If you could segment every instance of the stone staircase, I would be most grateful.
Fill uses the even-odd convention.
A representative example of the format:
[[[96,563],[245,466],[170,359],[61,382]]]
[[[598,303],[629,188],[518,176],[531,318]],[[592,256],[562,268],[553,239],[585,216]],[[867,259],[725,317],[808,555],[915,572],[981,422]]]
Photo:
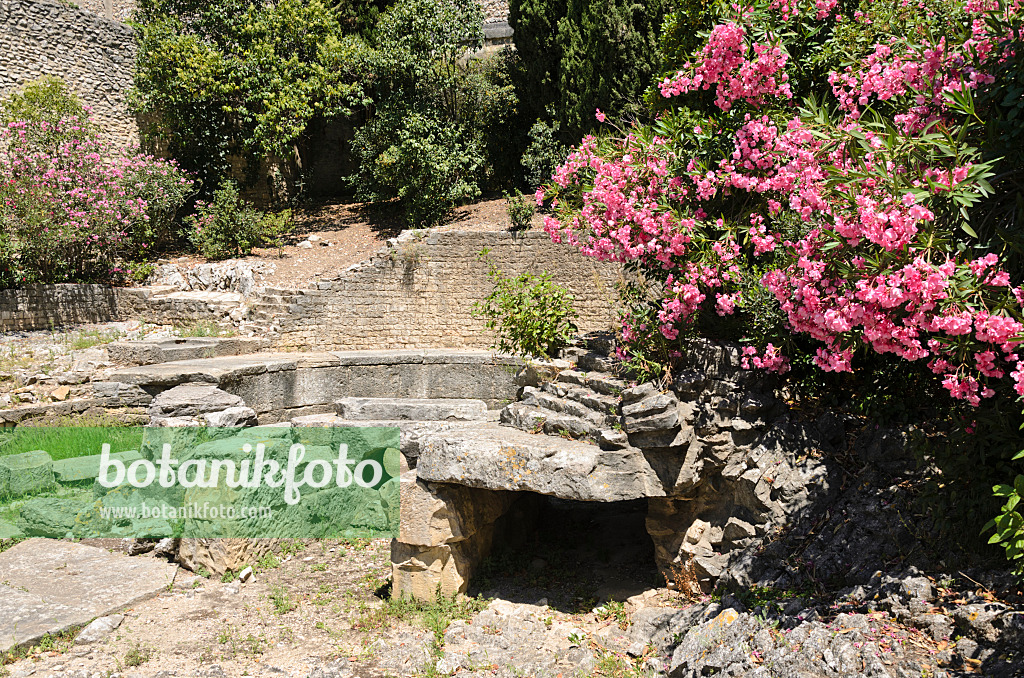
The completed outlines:
[[[500,414],[500,423],[532,433],[542,433],[589,442],[607,450],[628,448],[628,439],[622,428],[620,395],[630,384],[614,376],[616,361],[596,351],[584,350],[570,356],[576,359],[575,369],[562,370],[555,378],[536,387],[528,386],[524,388],[520,400],[505,407]]]
[[[300,298],[305,294],[305,290],[296,289],[267,287],[263,292],[250,306],[248,318],[253,326],[270,330],[274,325],[277,318],[301,311],[298,307],[301,302]]]

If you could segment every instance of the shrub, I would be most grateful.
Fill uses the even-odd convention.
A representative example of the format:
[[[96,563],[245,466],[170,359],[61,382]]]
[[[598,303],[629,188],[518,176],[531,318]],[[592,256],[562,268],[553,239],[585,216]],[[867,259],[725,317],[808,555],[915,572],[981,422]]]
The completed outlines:
[[[397,198],[404,209],[409,224],[419,228],[434,225],[448,215],[456,204],[478,197],[481,192],[476,181],[478,172],[484,161],[482,151],[478,142],[428,108],[419,109],[409,108],[396,97],[386,102],[369,123],[356,132],[352,147],[360,162],[359,172],[352,178],[358,199],[370,201],[384,201]]]
[[[154,244],[150,237],[151,211],[166,228],[167,215],[173,213],[191,190],[192,183],[174,164],[146,156],[116,157],[96,139],[78,137],[85,127],[77,117],[57,121],[15,122],[0,130],[0,146],[7,149],[0,157],[0,256],[4,257],[0,270],[7,284],[41,282],[106,282],[132,275],[127,263],[145,257]],[[38,142],[43,137],[57,146],[42,149]]]
[[[52,76],[43,76],[9,95],[0,105],[0,123],[4,126],[17,122],[29,123],[22,129],[26,136],[24,143],[37,150],[54,150],[63,143],[75,139],[83,141],[95,138],[97,128],[88,119],[88,110],[62,79]]]
[[[339,5],[337,14],[321,0],[285,0],[269,3],[250,3],[237,0],[212,0],[200,3],[171,0],[140,0],[135,16],[138,44],[133,107],[145,122],[142,132],[147,143],[164,148],[188,170],[198,176],[206,190],[213,190],[235,165],[247,171],[246,181],[254,184],[260,171],[269,165],[296,161],[298,142],[313,120],[329,121],[344,118],[365,101],[361,83],[366,47],[358,36],[346,34],[343,23],[355,20],[354,31],[373,11],[360,18],[362,8],[346,2]]]
[[[196,214],[188,216],[186,223],[192,243],[203,256],[210,259],[220,259],[249,255],[253,248],[263,246],[278,246],[282,244],[281,236],[291,230],[291,213],[287,210],[275,214],[261,212],[239,197],[237,186],[231,180],[225,180],[214,193],[212,202],[196,201]]]
[[[660,69],[660,57],[657,49],[659,29],[669,4],[661,0],[642,3],[631,0],[511,0],[509,21],[514,30],[514,41],[525,67],[517,84],[517,94],[531,120],[541,117],[548,106],[553,106],[563,134],[570,138],[593,128],[593,113],[598,107],[616,118],[642,114],[642,96]]]
[[[994,531],[988,542],[1002,547],[1015,575],[1024,578],[1024,519],[1021,502],[1024,497],[1024,475],[1017,475],[1013,485],[998,485],[993,488],[994,495],[1005,499],[1006,503],[1002,507],[999,515],[987,523],[983,532]],[[1015,458],[1024,458],[1024,451]]]
[[[551,179],[555,169],[563,163],[568,155],[569,148],[558,139],[559,125],[557,120],[538,119],[531,127],[528,134],[529,143],[521,160],[526,183],[532,189]],[[553,117],[553,110],[549,113]]]
[[[549,273],[545,271],[538,275],[526,271],[514,277],[508,277],[491,262],[489,266],[489,276],[495,285],[488,297],[474,306],[474,316],[486,318],[485,327],[496,334],[495,348],[500,351],[525,357],[549,358],[557,356],[558,351],[572,339],[577,329],[574,323],[577,315],[573,307],[573,297],[562,287],[552,281]],[[483,251],[480,258],[486,258],[487,252]]]
[[[461,61],[470,51],[482,45],[482,9],[472,0],[401,0],[380,18],[371,61],[377,77],[376,90],[378,103],[367,124],[357,131],[351,148],[359,163],[359,170],[348,178],[359,199],[377,202],[397,199],[412,227],[430,226],[442,220],[456,204],[478,197],[486,177],[486,146],[501,150],[500,132],[511,86],[504,82],[500,62],[463,65]]]
[[[507,192],[505,194],[506,207],[510,222],[510,230],[513,232],[525,231],[531,229],[533,217],[535,213],[535,204],[521,195],[517,194],[514,195]]]

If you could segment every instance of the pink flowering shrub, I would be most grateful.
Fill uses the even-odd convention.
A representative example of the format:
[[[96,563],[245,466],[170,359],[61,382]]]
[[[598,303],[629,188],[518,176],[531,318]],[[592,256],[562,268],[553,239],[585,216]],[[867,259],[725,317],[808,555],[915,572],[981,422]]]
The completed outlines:
[[[555,209],[544,225],[553,239],[570,243],[589,257],[623,262],[651,284],[647,295],[634,294],[625,314],[622,331],[624,357],[634,359],[660,341],[663,355],[671,357],[674,343],[703,316],[736,317],[747,324],[750,343],[742,358],[747,368],[785,372],[791,366],[786,351],[796,337],[813,341],[812,360],[822,371],[853,371],[858,350],[924,362],[953,398],[977,405],[1007,379],[1024,396],[1020,279],[1012,277],[999,242],[977,236],[975,208],[992,194],[993,165],[979,149],[986,132],[974,99],[994,82],[998,64],[1012,55],[1018,15],[1017,2],[966,2],[940,18],[924,3],[900,2],[905,15],[943,23],[943,31],[901,30],[859,47],[825,77],[812,77],[819,62],[808,36],[830,47],[851,29],[877,31],[861,8],[844,15],[835,2],[770,1],[736,3],[707,34],[705,43],[656,86],[668,107],[654,124],[584,139],[536,197]],[[648,374],[662,368],[648,363]]]
[[[173,163],[143,155],[123,157],[110,154],[93,134],[81,132],[88,129],[82,120],[72,115],[55,123],[43,121],[15,121],[0,129],[0,275],[3,286],[33,282],[108,281],[131,275],[131,263],[150,259],[153,246],[167,231],[193,184]],[[39,139],[55,139],[52,144],[39,143]]]

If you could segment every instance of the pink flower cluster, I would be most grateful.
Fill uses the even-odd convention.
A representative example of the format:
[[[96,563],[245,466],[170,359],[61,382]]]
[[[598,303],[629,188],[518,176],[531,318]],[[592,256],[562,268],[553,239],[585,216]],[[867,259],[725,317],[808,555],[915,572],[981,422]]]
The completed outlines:
[[[144,260],[150,243],[135,236],[146,229],[155,208],[175,208],[192,184],[174,164],[150,156],[110,157],[84,122],[72,117],[55,125],[44,122],[15,122],[0,130],[0,226],[12,247],[19,280],[50,281],[100,279],[125,270],[122,262]]]
[[[948,105],[946,94],[992,81],[984,59],[999,58],[1006,36],[992,34],[984,21],[963,43],[910,45],[896,41],[875,47],[858,64],[829,77],[844,118],[834,125],[795,116],[783,125],[757,110],[744,115],[725,155],[683,155],[674,142],[637,130],[620,139],[587,137],[555,174],[553,185],[538,191],[538,200],[556,200],[568,188],[583,188],[581,204],[556,205],[559,215],[546,217],[545,228],[555,240],[569,242],[591,257],[630,263],[662,280],[655,324],[632,325],[622,334],[627,343],[650,331],[672,341],[702,308],[729,316],[745,309],[745,290],[757,285],[775,297],[790,329],[821,342],[813,361],[824,371],[851,371],[856,346],[927,363],[953,397],[975,405],[995,392],[988,382],[1010,375],[1019,394],[1024,395],[1023,324],[1018,320],[1024,291],[1014,286],[996,253],[972,257],[940,243],[954,241],[934,212],[939,201],[976,195],[983,172],[973,148],[962,147],[952,155],[917,153],[914,144],[929,143],[921,133],[927,124],[957,125],[959,112]],[[770,100],[787,101],[792,95],[784,69],[787,58],[782,47],[748,41],[748,30],[736,20],[715,26],[695,63],[659,84],[666,99],[716,86],[716,105],[725,112],[740,104],[756,109]],[[894,145],[861,119],[865,107],[884,100],[908,143]],[[762,351],[747,346],[742,357],[744,366],[785,372],[789,361],[769,343]],[[805,6],[790,0],[773,0],[785,21],[835,10],[834,1]],[[748,207],[735,227],[720,216],[722,200]],[[696,143],[719,135],[714,119],[695,128]],[[796,235],[782,235],[782,224],[803,224]],[[773,261],[767,271],[752,261]]]
[[[760,105],[768,97],[792,98],[788,75],[783,71],[788,57],[779,46],[754,42],[748,48],[745,27],[733,22],[717,25],[712,31],[702,55],[703,59],[695,68],[677,72],[675,76],[664,80],[659,86],[662,95],[668,97],[716,86],[716,104],[724,111],[730,110],[734,103],[741,100],[753,105]]]

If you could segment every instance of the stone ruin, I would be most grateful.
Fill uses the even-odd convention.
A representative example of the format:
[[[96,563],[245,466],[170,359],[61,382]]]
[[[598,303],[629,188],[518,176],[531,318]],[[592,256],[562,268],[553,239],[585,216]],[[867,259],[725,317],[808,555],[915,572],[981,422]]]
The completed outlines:
[[[814,451],[837,442],[843,431],[824,420],[815,430],[794,432],[787,409],[763,377],[741,369],[739,349],[700,340],[689,350],[686,370],[663,388],[651,383],[632,385],[614,376],[615,363],[602,351],[581,350],[547,367],[545,375],[526,368],[519,375],[524,384],[518,400],[502,409],[499,421],[446,427],[426,433],[402,448],[408,468],[401,477],[401,530],[392,547],[394,594],[424,599],[466,591],[476,569],[509,527],[501,518],[531,493],[581,502],[647,501],[647,531],[654,543],[657,565],[669,585],[691,594],[710,591],[728,566],[733,578],[764,540],[830,490],[825,466]]]

